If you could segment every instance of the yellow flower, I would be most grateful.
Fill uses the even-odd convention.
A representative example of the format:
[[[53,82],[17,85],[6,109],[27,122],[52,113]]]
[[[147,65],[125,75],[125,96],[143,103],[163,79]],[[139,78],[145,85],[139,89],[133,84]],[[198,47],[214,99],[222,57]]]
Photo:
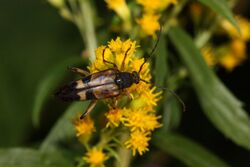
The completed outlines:
[[[115,128],[119,126],[123,126],[127,128],[131,134],[130,138],[125,144],[127,148],[131,148],[134,155],[138,151],[141,156],[148,148],[148,142],[150,139],[151,132],[157,128],[161,127],[161,125],[158,121],[161,116],[156,116],[154,108],[157,102],[160,98],[161,92],[155,92],[156,88],[142,81],[141,80],[138,84],[134,84],[130,87],[125,90],[132,97],[131,101],[124,98],[125,94],[121,94],[121,96],[116,97],[117,103],[117,108],[111,110],[105,114],[108,121],[106,127],[110,127]],[[103,54],[105,59],[105,60],[114,63],[119,71],[126,72],[130,72],[130,73],[134,71],[139,72],[139,70],[144,61],[144,58],[141,58],[135,55],[136,48],[139,47],[136,42],[129,39],[123,42],[119,37],[114,40],[111,40],[106,46],[102,46],[96,49],[96,60],[88,67],[91,73],[98,71],[107,69],[115,67],[112,64],[103,62]],[[140,78],[146,81],[150,82],[151,76],[150,71],[150,67],[147,61],[142,68],[140,74]],[[104,100],[109,106],[113,106],[112,104],[112,100]],[[124,62],[125,56],[126,58]]]
[[[245,59],[246,57],[246,51],[247,47],[246,49],[246,44],[243,40],[237,39],[234,40],[230,43],[230,47],[232,51],[232,54],[241,59]]]
[[[226,50],[223,54],[219,60],[220,63],[226,70],[231,71],[236,67],[240,65],[246,58],[246,45],[244,41],[239,39],[236,39],[231,42],[231,43],[226,46],[227,49],[224,50]]]
[[[143,109],[143,108],[139,110],[129,110],[126,112],[126,116],[124,116],[123,121],[125,126],[129,127],[131,130],[132,131],[138,130],[143,131],[152,131],[156,129],[157,128],[161,127],[161,125],[158,121],[158,120],[160,117],[161,116],[157,116],[153,113],[148,112],[144,110]]]
[[[163,92],[159,92],[155,93],[156,87],[151,88],[147,85],[144,84],[146,83],[142,83],[141,85],[141,89],[140,86],[137,90],[135,89],[132,91],[131,91],[134,95],[134,100],[131,102],[130,107],[135,110],[139,108],[143,108],[148,111],[153,111],[153,109],[157,104],[157,103],[161,98],[161,93]]]
[[[93,148],[87,152],[86,156],[83,157],[83,161],[84,160],[91,165],[89,166],[91,167],[104,167],[105,165],[104,166],[104,161],[107,160],[108,157],[103,153],[102,149],[98,149],[95,147]]]
[[[211,46],[207,46],[201,49],[201,51],[202,55],[204,59],[208,65],[208,66],[212,66],[211,67],[215,65],[216,64],[216,60],[215,56],[213,52],[213,50]]]
[[[130,11],[127,5],[125,0],[105,0],[105,1],[110,9],[115,11],[119,17],[120,16],[123,20],[129,20],[130,18]]]
[[[235,58],[233,54],[232,56],[230,53],[225,55],[220,59],[220,63],[226,70],[231,71],[237,66],[240,64],[240,63],[239,59]]]
[[[104,70],[109,68],[113,68],[113,65],[108,63],[103,62],[103,56],[102,58],[103,50],[106,48],[104,56],[105,58],[105,60],[112,62],[117,65],[118,69],[121,70],[122,61],[123,61],[126,51],[128,51],[123,71],[127,71],[130,72],[134,71],[130,64],[133,59],[135,59],[135,55],[134,54],[137,46],[135,41],[132,42],[130,39],[123,42],[118,36],[116,39],[117,40],[111,40],[109,43],[108,48],[105,47],[107,46],[102,46],[96,49],[96,59],[91,65],[89,68],[89,69],[91,72],[95,72],[99,70]]]
[[[137,22],[140,26],[144,34],[145,33],[147,35],[151,36],[155,36],[156,31],[159,30],[160,30],[159,17],[161,16],[157,15],[148,13],[144,14],[143,14],[142,18],[137,20]]]
[[[171,4],[176,4],[177,2],[177,0],[137,0],[137,3],[143,6],[144,10],[147,12],[151,12],[160,11],[165,9]]]
[[[135,131],[130,134],[130,139],[127,141],[125,143],[126,148],[131,149],[132,149],[132,152],[135,157],[136,153],[137,152],[141,155],[145,152],[149,150],[148,148],[149,144],[150,137],[147,136],[151,133],[147,132]]]
[[[123,111],[122,110],[117,108],[118,109],[112,109],[108,112],[105,114],[107,119],[108,119],[108,123],[107,123],[106,127],[118,127],[122,119],[123,113]]]
[[[73,122],[74,126],[76,130],[76,135],[80,141],[84,143],[84,142],[88,140],[90,136],[95,130],[94,123],[92,119],[91,119],[89,115],[84,118],[85,119],[80,119],[79,113]]]
[[[250,22],[246,19],[240,16],[236,16],[236,21],[237,21],[241,31],[240,34],[235,27],[228,21],[227,20],[223,20],[221,24],[224,29],[228,32],[230,36],[234,38],[238,38],[243,40],[245,41],[249,41],[250,39]]]

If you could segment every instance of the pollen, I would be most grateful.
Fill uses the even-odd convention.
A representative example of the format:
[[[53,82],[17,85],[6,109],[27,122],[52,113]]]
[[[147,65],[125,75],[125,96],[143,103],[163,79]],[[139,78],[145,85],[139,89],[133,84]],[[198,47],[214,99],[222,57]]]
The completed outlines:
[[[130,134],[130,139],[125,142],[125,144],[126,148],[131,149],[132,149],[132,153],[134,157],[135,156],[137,151],[138,152],[140,156],[141,155],[147,151],[149,151],[148,147],[149,145],[148,141],[149,142],[151,138],[149,137],[148,137],[150,133],[148,132],[135,131]]]
[[[91,167],[105,167],[104,162],[106,159],[107,161],[107,156],[105,154],[101,149],[98,149],[95,147],[93,148],[87,152],[86,156],[83,157],[83,161],[84,160],[91,165],[89,166]]]
[[[142,18],[138,19],[137,22],[140,26],[144,34],[148,35],[149,36],[153,36],[154,38],[156,31],[160,30],[160,25],[159,21],[160,15],[158,15],[150,13],[145,13],[147,14],[143,14]]]

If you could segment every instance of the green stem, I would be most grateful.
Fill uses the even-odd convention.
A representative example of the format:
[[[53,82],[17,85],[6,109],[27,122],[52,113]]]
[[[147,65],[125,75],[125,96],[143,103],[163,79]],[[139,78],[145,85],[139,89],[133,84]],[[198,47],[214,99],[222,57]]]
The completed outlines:
[[[90,1],[88,0],[80,0],[80,5],[81,13],[83,21],[80,25],[80,31],[84,31],[82,33],[85,39],[84,39],[86,43],[88,52],[89,52],[90,57],[89,58],[92,63],[95,59],[95,50],[97,47],[96,35],[95,32],[93,18],[93,8],[91,8]]]
[[[127,149],[122,146],[120,146],[118,150],[118,155],[120,159],[120,161],[116,161],[115,166],[118,167],[129,167],[130,165],[131,159],[132,159],[131,155],[131,151]],[[125,141],[128,137],[129,134],[125,132],[124,132],[121,137],[121,140],[119,141]]]

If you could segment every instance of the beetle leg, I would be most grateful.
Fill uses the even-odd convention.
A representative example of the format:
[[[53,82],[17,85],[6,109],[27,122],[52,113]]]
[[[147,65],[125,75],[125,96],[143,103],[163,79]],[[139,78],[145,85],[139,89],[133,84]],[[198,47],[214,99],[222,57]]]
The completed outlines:
[[[131,102],[133,99],[133,97],[128,91],[124,90],[124,93],[129,99]]]
[[[111,105],[113,109],[117,108],[118,102],[117,98],[113,98],[112,101],[112,105]]]
[[[94,101],[91,101],[85,112],[80,116],[80,119],[82,119],[92,111],[97,103],[97,100],[92,100]]]
[[[132,46],[132,43],[125,53],[124,59],[123,59],[121,67],[121,71],[125,70],[124,69],[125,61],[127,57],[128,53],[130,50]]]
[[[74,73],[81,75],[83,77],[90,75],[88,74],[90,73],[82,69],[74,67],[68,67],[69,70]]]
[[[103,51],[102,56],[103,62],[106,63],[112,64],[114,67],[115,68],[117,69],[117,67],[115,63],[105,60],[104,56],[105,54],[106,49],[110,47],[106,46]]]

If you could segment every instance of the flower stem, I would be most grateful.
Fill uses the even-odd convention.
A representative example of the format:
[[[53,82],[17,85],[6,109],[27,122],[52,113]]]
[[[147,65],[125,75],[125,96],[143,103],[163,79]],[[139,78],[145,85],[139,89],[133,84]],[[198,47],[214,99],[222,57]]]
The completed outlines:
[[[129,167],[130,165],[131,159],[132,159],[131,155],[131,151],[121,146],[120,148],[119,146],[118,152],[117,150],[120,160],[121,161],[116,161],[115,166],[118,167]],[[125,141],[128,137],[128,133],[124,132],[121,137],[121,140],[119,141]]]
[[[92,63],[95,59],[95,50],[97,47],[96,34],[95,34],[93,18],[93,8],[91,8],[90,1],[88,0],[79,0],[80,4],[81,14],[83,21],[80,26],[80,31],[84,30],[83,35],[85,39],[84,39],[86,43],[88,52],[89,52],[90,57],[89,58]]]

